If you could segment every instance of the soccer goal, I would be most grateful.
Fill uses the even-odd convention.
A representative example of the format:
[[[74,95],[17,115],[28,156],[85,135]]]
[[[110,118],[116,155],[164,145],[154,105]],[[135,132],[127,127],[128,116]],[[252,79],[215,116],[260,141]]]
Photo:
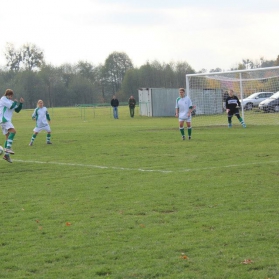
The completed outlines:
[[[110,104],[108,103],[104,103],[100,104],[76,104],[75,107],[76,107],[80,110],[80,114],[81,120],[86,121],[93,118],[100,117],[112,117],[112,113]]]
[[[221,72],[190,74],[186,74],[186,91],[192,102],[196,106],[195,113],[195,126],[207,126],[214,125],[218,126],[227,125],[227,116],[225,110],[225,100],[229,89],[232,89],[242,104],[239,110],[242,117],[245,121],[247,125],[279,125],[279,101],[274,103],[270,103],[270,109],[264,109],[258,104],[267,99],[279,90],[279,67],[270,67],[268,68],[262,68]],[[237,125],[237,119],[233,116],[233,123]],[[273,95],[274,99],[279,98],[279,96]],[[247,101],[250,98],[249,104]],[[252,102],[251,98],[254,98]]]

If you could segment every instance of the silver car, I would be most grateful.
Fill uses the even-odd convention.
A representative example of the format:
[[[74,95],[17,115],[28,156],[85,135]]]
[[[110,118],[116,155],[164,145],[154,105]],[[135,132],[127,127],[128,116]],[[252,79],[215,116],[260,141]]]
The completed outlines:
[[[240,101],[244,109],[248,110],[252,110],[253,107],[258,107],[259,104],[263,101],[270,97],[275,93],[273,92],[256,92],[244,99],[243,98],[243,102]]]
[[[271,97],[263,101],[259,104],[259,109],[264,111],[265,112],[279,112],[279,91],[275,93],[271,96]]]

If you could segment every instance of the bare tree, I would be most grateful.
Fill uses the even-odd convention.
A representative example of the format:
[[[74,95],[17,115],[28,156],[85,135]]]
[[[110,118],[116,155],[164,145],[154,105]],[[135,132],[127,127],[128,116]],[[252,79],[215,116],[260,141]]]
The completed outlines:
[[[106,82],[110,87],[112,92],[110,93],[114,94],[119,91],[126,72],[128,70],[133,68],[133,65],[131,60],[126,53],[122,52],[113,52],[113,53],[109,55],[105,62],[105,64],[103,68],[103,75],[105,78]]]
[[[26,44],[21,48],[22,58],[22,59],[25,69],[29,70],[33,70],[39,68],[41,68],[44,63],[44,55],[43,51],[33,44]]]
[[[23,45],[20,49],[16,50],[13,44],[9,43],[7,43],[5,52],[4,53],[7,62],[6,66],[12,71],[18,72],[21,68],[25,69],[26,70],[34,70],[42,67],[44,63],[44,56],[43,51],[39,49],[36,45],[32,44],[27,44]]]
[[[13,44],[9,43],[6,44],[6,49],[4,53],[7,62],[6,65],[11,71],[19,72],[20,66],[22,62],[23,57],[21,52],[16,50]]]

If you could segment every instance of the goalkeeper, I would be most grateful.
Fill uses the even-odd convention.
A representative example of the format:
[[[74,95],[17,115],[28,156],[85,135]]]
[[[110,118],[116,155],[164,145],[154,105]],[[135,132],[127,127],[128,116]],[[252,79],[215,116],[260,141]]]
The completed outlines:
[[[246,125],[243,120],[240,116],[239,112],[240,102],[237,96],[235,94],[234,96],[234,91],[230,89],[228,92],[229,95],[226,100],[226,110],[228,117],[228,127],[231,128],[232,126],[232,118],[235,113],[235,117],[236,116],[243,127],[244,128],[246,128]]]

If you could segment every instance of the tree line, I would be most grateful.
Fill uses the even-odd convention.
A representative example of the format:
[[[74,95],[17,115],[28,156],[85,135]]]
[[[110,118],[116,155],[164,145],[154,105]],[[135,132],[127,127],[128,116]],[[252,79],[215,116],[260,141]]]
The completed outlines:
[[[0,90],[4,93],[7,88],[12,88],[16,96],[21,95],[25,100],[25,108],[31,108],[35,107],[38,99],[43,99],[47,107],[56,107],[73,106],[77,104],[104,104],[110,102],[112,95],[116,95],[121,102],[127,102],[129,96],[133,95],[137,96],[138,88],[162,87],[169,88],[177,88],[185,86],[185,75],[197,73],[188,63],[184,61],[165,63],[161,63],[157,61],[147,62],[138,68],[133,65],[132,61],[125,52],[113,52],[108,56],[103,64],[95,65],[87,61],[80,61],[74,65],[70,64],[66,64],[56,67],[46,63],[44,57],[43,51],[34,44],[26,44],[16,50],[12,44],[7,44],[4,54],[6,59],[6,65],[0,68]],[[276,60],[267,61],[261,58],[259,63],[244,58],[237,68],[231,70],[261,67],[267,67],[279,65],[279,55]],[[219,68],[209,70],[214,73],[223,70]],[[207,70],[203,69],[198,72],[204,72]]]

